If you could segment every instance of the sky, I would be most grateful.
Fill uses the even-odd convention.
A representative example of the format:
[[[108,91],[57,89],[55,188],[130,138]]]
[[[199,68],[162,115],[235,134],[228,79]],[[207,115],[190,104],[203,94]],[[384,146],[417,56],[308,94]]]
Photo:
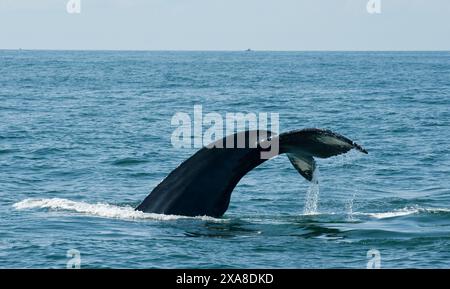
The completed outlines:
[[[369,0],[101,0],[80,0],[81,10],[79,14],[67,12],[66,5],[69,0],[0,0],[0,49],[40,49],[139,50],[241,50],[249,48],[258,50],[450,50],[450,0],[372,0],[381,2],[381,13],[369,14],[366,7]]]

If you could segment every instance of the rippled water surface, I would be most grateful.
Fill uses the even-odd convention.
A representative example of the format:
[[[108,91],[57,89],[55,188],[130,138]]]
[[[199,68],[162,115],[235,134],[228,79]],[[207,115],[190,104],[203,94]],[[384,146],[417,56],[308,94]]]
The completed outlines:
[[[368,249],[379,250],[382,268],[429,267],[450,268],[450,52],[357,53],[301,52],[148,52],[0,51],[0,267],[38,267],[65,268],[67,250],[76,249],[81,252],[82,268],[124,267],[129,268],[217,267],[222,268],[260,267],[315,268],[366,268]],[[359,142],[369,151],[368,155],[351,152],[347,155],[318,161],[320,189],[315,213],[304,209],[311,204],[311,187],[291,166],[285,155],[265,163],[243,178],[233,193],[230,207],[223,218],[169,216],[137,212],[132,209],[173,169],[197,149],[175,149],[169,140],[173,131],[170,118],[177,112],[193,113],[194,104],[202,104],[204,112],[279,112],[281,131],[306,127],[328,128]]]

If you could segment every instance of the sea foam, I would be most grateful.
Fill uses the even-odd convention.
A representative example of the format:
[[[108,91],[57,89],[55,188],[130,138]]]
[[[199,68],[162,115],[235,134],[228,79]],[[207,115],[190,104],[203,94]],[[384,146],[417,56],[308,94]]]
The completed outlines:
[[[382,219],[398,217],[416,214],[425,213],[449,213],[450,209],[446,208],[431,208],[411,207],[406,207],[404,208],[387,212],[369,213],[364,213],[358,212],[353,214],[360,215],[365,215],[378,219]]]
[[[13,207],[18,210],[41,208],[56,210],[70,211],[95,216],[119,219],[147,219],[161,221],[167,221],[183,219],[196,219],[205,221],[220,222],[225,222],[227,219],[221,219],[205,216],[192,217],[173,215],[169,215],[150,213],[145,213],[140,211],[136,211],[132,206],[120,206],[103,203],[99,203],[91,204],[89,203],[59,198],[49,198],[47,199],[26,199],[13,204]]]

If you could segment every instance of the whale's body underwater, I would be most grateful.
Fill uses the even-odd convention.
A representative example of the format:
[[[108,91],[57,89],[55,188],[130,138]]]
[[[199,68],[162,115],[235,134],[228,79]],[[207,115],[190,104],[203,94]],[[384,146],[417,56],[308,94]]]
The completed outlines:
[[[185,161],[174,170],[157,186],[153,190],[136,209],[143,212],[191,216],[205,216],[219,217],[223,215],[228,208],[232,191],[243,176],[268,159],[261,158],[261,154],[270,150],[267,145],[267,141],[272,145],[276,143],[278,147],[276,155],[286,153],[289,159],[298,172],[307,180],[311,181],[315,167],[314,157],[321,158],[326,158],[345,153],[352,149],[356,149],[367,154],[366,150],[348,138],[328,130],[318,129],[303,129],[288,132],[273,136],[270,131],[247,131],[228,136],[201,149]],[[245,145],[238,146],[238,139],[245,139]],[[231,148],[226,144],[232,144]]]

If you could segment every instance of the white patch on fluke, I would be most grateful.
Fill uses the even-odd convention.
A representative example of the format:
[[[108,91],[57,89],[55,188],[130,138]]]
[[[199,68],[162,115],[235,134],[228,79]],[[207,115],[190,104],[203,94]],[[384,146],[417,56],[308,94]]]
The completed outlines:
[[[38,208],[45,208],[55,210],[60,210],[71,211],[84,214],[108,218],[125,219],[147,219],[161,221],[168,221],[182,219],[196,219],[206,221],[221,222],[225,222],[227,219],[221,219],[205,216],[192,217],[173,215],[169,215],[150,213],[145,213],[140,211],[136,211],[132,206],[119,206],[102,203],[92,204],[64,199],[58,198],[51,198],[49,199],[26,199],[12,205],[15,209],[20,210]]]
[[[310,163],[306,162],[304,159],[297,157],[295,157],[295,162],[298,167],[303,171],[311,171],[311,167]]]
[[[336,137],[329,136],[325,135],[319,135],[321,136],[317,136],[317,140],[325,144],[330,145],[342,147],[347,147],[351,148],[352,147],[351,144]]]

